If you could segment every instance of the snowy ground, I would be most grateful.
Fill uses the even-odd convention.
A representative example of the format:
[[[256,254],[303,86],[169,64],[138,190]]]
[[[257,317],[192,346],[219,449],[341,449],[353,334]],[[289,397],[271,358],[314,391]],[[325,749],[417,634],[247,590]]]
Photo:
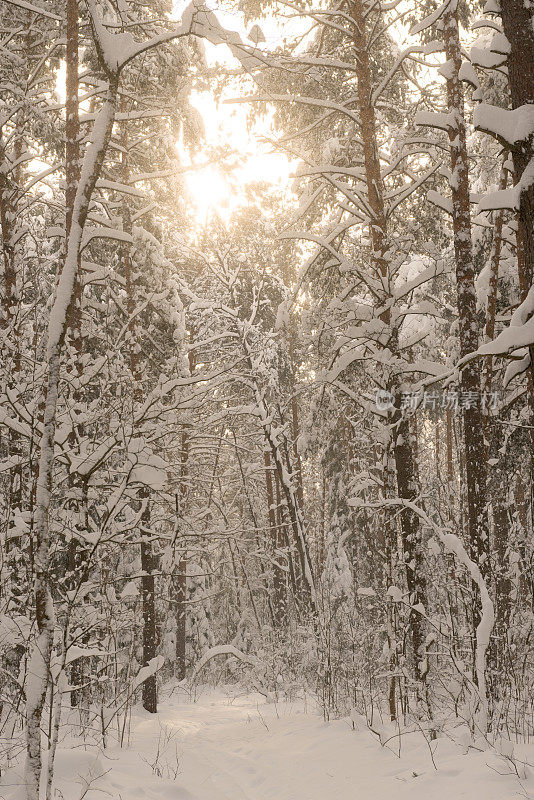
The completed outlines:
[[[156,717],[137,710],[132,721],[130,748],[109,750],[104,754],[79,748],[58,750],[56,800],[104,800],[107,796],[119,800],[370,800],[508,800],[534,797],[533,769],[521,779],[511,771],[509,762],[490,751],[467,750],[444,738],[431,743],[432,751],[419,733],[405,735],[399,757],[395,740],[383,748],[360,721],[353,730],[350,720],[325,723],[312,707],[307,709],[301,704],[267,704],[260,695],[234,696],[220,691],[206,690],[193,702],[177,691],[162,698],[160,713]],[[13,800],[23,796],[21,787],[0,787],[0,799]],[[13,782],[13,773],[4,776],[4,782]]]

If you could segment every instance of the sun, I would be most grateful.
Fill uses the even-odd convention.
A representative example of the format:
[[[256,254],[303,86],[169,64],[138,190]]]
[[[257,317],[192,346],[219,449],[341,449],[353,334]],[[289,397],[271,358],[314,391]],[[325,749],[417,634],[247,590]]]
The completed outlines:
[[[239,199],[234,192],[228,179],[221,170],[214,167],[205,167],[205,168],[187,173],[186,178],[188,193],[195,207],[195,216],[201,224],[208,221],[209,217],[216,215],[226,222],[239,205]]]
[[[193,90],[188,99],[203,120],[204,138],[200,151],[193,156],[184,144],[182,135],[176,143],[180,163],[185,169],[185,182],[194,206],[195,216],[199,224],[204,224],[209,217],[216,214],[225,224],[236,211],[249,203],[247,188],[255,182],[263,182],[275,189],[281,190],[288,185],[295,164],[282,153],[273,152],[272,147],[263,140],[273,135],[273,113],[260,115],[251,128],[246,104],[224,102],[239,95],[239,89],[235,86],[226,89],[218,103],[210,92]],[[214,163],[199,168],[199,162],[206,162],[217,148],[226,148],[232,155],[233,165],[220,166]],[[222,47],[206,46],[206,54],[212,56],[215,51],[225,51]]]

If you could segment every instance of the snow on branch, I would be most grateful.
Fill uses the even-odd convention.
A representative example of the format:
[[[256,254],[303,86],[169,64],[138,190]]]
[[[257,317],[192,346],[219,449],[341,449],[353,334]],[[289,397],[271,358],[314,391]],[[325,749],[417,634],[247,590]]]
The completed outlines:
[[[5,0],[5,2],[18,7],[51,19],[61,21],[64,19],[62,17],[52,13],[51,12],[24,0]]]
[[[444,270],[444,263],[440,262],[426,268],[422,272],[412,279],[404,282],[393,292],[396,299],[400,299],[412,292],[417,288],[422,285],[442,274]]]
[[[506,209],[514,211],[518,211],[520,206],[521,194],[527,191],[534,183],[534,157],[525,169],[521,178],[515,186],[507,189],[494,191],[489,193],[482,198],[479,203],[479,212]]]
[[[459,72],[459,76],[460,80],[468,83],[476,90],[480,90],[480,83],[476,72],[472,64],[468,61],[464,61],[461,67]]]
[[[483,197],[479,204],[478,211],[480,213],[486,211],[506,210],[519,211],[521,187],[519,183],[515,186],[504,190],[499,190],[489,193]]]
[[[285,102],[311,106],[326,109],[332,112],[336,111],[344,115],[354,122],[359,124],[359,115],[348,107],[354,102],[353,96],[343,103],[332,102],[322,98],[317,98],[310,96],[289,93],[283,94],[257,94],[226,99],[223,103],[239,103],[262,102],[266,103],[271,102]]]
[[[160,655],[149,661],[147,665],[141,668],[135,677],[132,684],[132,692],[148,679],[150,677],[156,674],[164,665],[164,657]]]
[[[205,5],[194,0],[185,8],[180,22],[175,26],[143,42],[137,42],[129,32],[112,33],[98,13],[95,0],[88,0],[88,4],[95,40],[101,59],[109,74],[117,74],[137,56],[160,45],[185,36],[194,35],[208,40],[213,44],[226,44],[248,72],[263,65],[263,61],[251,52],[251,48],[245,45],[237,32],[227,30],[220,24],[216,14]]]
[[[91,227],[87,226],[84,233],[80,246],[80,253],[95,239],[111,239],[122,242],[131,243],[132,239],[131,235],[121,230],[102,227]]]
[[[534,344],[534,285],[525,299],[514,312],[511,318],[509,326],[498,335],[494,341],[486,343],[478,349],[477,354],[482,356],[497,355],[510,355],[516,351]]]
[[[422,175],[405,184],[396,191],[397,193],[396,197],[388,196],[387,199],[393,201],[388,204],[388,215],[392,214],[395,209],[408,197],[412,194],[419,188],[426,183],[429,179],[440,167],[439,163],[431,167]]]
[[[195,10],[193,25],[193,34],[207,39],[213,44],[227,44],[235,58],[240,61],[245,70],[250,71],[264,65],[264,61],[257,55],[258,51],[252,52],[250,48],[244,44],[238,32],[228,30],[222,27],[213,11],[209,9],[207,5],[193,3]]]
[[[221,655],[231,656],[237,659],[243,663],[253,667],[261,673],[256,675],[259,681],[253,683],[254,687],[259,693],[264,695],[270,701],[272,696],[261,685],[261,675],[265,670],[264,664],[257,657],[244,653],[233,645],[218,645],[207,650],[199,660],[194,669],[191,677],[191,681],[195,681],[201,670],[214,658]]]
[[[470,55],[471,63],[484,69],[495,69],[504,68],[500,71],[504,72],[506,68],[503,66],[506,62],[506,56],[495,52],[488,48],[482,48],[474,46],[470,50]]]
[[[513,110],[506,110],[496,106],[483,103],[474,108],[473,122],[476,130],[490,134],[508,149],[514,149],[534,135],[534,104],[526,104]]]
[[[374,104],[380,98],[403,62],[412,55],[418,53],[424,54],[426,51],[426,47],[417,46],[413,46],[407,48],[400,53],[395,62],[382,81],[374,91],[372,101]]]
[[[195,666],[192,676],[192,680],[194,680],[207,663],[214,658],[220,655],[232,656],[245,663],[256,668],[262,666],[262,662],[255,657],[244,653],[232,645],[220,645],[211,648],[206,651]]]
[[[192,19],[194,8],[191,4],[185,10],[179,25],[172,30],[144,42],[137,42],[130,33],[125,32],[117,33],[111,33],[107,28],[97,9],[96,0],[87,0],[87,5],[91,19],[91,23],[96,46],[102,63],[109,74],[117,75],[133,58],[165,41],[187,35],[191,33]],[[161,39],[164,35],[167,39]]]
[[[137,189],[133,186],[114,181],[99,178],[95,188],[100,189],[105,189],[122,193],[145,199],[145,193],[142,191]],[[130,183],[134,183],[131,180]]]
[[[360,498],[353,498],[348,501],[349,506],[356,507],[366,507],[403,506],[419,516],[423,523],[433,530],[446,552],[456,556],[457,560],[465,567],[473,581],[479,589],[481,606],[481,618],[476,630],[476,644],[475,667],[477,686],[481,709],[480,717],[478,721],[479,726],[482,731],[487,731],[488,711],[486,674],[486,654],[490,643],[490,639],[495,621],[495,610],[486,583],[479,567],[469,556],[462,541],[456,534],[447,533],[428,516],[425,511],[412,501],[401,498],[386,500],[382,500],[380,504],[369,504],[362,502]]]
[[[439,112],[429,112],[419,111],[415,117],[415,124],[419,126],[423,126],[435,128],[442,130],[446,132],[455,127],[456,123],[453,115]]]
[[[457,4],[457,0],[445,0],[435,11],[426,17],[419,23],[412,27],[410,31],[410,35],[414,36],[426,30],[441,20],[443,16],[451,5],[453,11]]]
[[[427,194],[427,201],[451,216],[453,212],[453,208],[452,199],[445,197],[437,191],[433,190],[429,190]]]
[[[452,199],[446,197],[434,190],[429,190],[427,194],[427,200],[433,205],[450,215],[452,215],[453,211]],[[481,202],[481,195],[474,193],[470,193],[470,204],[476,204]],[[472,223],[482,224],[482,221],[478,221],[475,219]],[[479,212],[485,209],[479,208]]]

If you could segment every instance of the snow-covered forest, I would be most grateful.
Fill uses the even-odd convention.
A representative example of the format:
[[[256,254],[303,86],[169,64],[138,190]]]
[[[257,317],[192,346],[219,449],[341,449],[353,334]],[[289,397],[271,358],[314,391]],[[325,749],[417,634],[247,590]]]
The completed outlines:
[[[469,797],[474,800],[534,797],[534,3],[529,0],[226,0],[211,3],[158,0],[0,0],[0,797],[4,800],[78,800],[152,798],[301,800]]]

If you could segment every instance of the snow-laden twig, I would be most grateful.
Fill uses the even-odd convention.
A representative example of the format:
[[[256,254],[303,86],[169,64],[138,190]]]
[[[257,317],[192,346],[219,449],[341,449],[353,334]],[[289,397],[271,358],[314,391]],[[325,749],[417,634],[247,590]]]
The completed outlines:
[[[437,524],[416,503],[399,497],[398,499],[384,500],[379,504],[362,503],[359,499],[349,501],[349,505],[370,507],[401,506],[408,508],[419,516],[424,523],[433,530],[447,552],[456,556],[458,560],[468,571],[473,581],[479,589],[481,602],[481,618],[476,630],[476,643],[475,666],[480,707],[480,712],[477,721],[477,725],[482,732],[486,734],[488,722],[488,708],[486,674],[486,655],[495,620],[495,613],[493,603],[489,595],[488,588],[479,567],[469,556],[461,539],[455,534],[446,532]]]
[[[221,655],[230,656],[236,658],[243,663],[253,667],[260,672],[264,672],[264,665],[261,660],[249,654],[244,653],[233,645],[219,645],[208,649],[199,660],[195,666],[190,681],[194,682],[203,668],[214,658]],[[259,681],[253,681],[254,688],[261,694],[265,696],[270,702],[272,698],[270,694],[261,684],[261,676],[257,675]]]

